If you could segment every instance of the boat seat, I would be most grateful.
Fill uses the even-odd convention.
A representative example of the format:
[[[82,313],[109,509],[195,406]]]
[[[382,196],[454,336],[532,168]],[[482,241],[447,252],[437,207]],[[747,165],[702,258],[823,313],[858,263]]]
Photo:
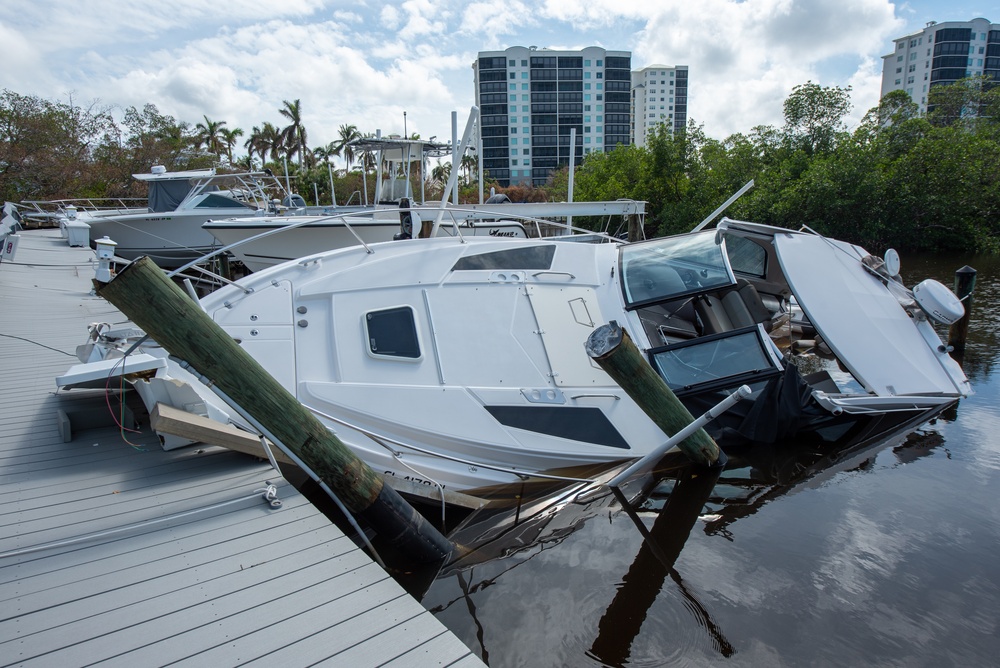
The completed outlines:
[[[700,295],[695,298],[695,309],[702,326],[702,334],[716,334],[759,324],[763,324],[766,331],[770,331],[772,322],[771,312],[767,309],[755,287],[744,279],[738,279],[736,285],[719,292]]]

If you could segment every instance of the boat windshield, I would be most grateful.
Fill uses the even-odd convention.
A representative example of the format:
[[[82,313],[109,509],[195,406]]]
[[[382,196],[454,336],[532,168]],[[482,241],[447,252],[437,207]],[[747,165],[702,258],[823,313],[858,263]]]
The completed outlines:
[[[623,246],[620,257],[622,282],[626,306],[664,301],[696,293],[710,291],[734,284],[735,280],[727,260],[723,240],[718,239],[715,230],[700,233],[670,237]]]
[[[782,372],[782,366],[769,346],[765,343],[766,335],[760,326],[756,326],[676,344],[651,351],[650,356],[654,367],[674,392],[681,395],[695,389],[704,390],[714,386],[723,387],[734,387],[743,383],[754,383]]]

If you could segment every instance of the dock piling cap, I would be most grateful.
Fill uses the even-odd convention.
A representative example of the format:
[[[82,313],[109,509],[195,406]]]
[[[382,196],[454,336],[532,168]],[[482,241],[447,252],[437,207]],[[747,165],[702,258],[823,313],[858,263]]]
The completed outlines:
[[[623,337],[623,329],[613,320],[608,323],[597,328],[588,338],[585,344],[586,349],[591,358],[597,359],[607,354],[616,348],[621,344]]]

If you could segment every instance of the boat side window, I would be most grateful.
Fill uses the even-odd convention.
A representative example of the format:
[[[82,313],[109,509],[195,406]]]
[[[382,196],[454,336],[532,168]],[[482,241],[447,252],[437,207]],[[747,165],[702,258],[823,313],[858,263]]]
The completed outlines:
[[[728,258],[734,272],[765,279],[767,272],[767,251],[753,240],[727,233],[724,236]]]
[[[623,293],[627,307],[665,301],[733,285],[735,281],[725,255],[725,243],[718,238],[715,231],[672,237],[622,246],[620,258]]]
[[[417,332],[413,309],[408,306],[400,306],[365,313],[365,325],[368,342],[368,352],[375,357],[398,358],[412,360],[420,359],[421,355],[419,338]]]
[[[522,247],[462,257],[453,266],[452,270],[546,270],[551,268],[556,246],[550,243],[545,244]]]
[[[244,202],[238,201],[231,198],[216,194],[207,194],[204,199],[195,206],[195,208],[236,208],[240,209],[253,208]]]

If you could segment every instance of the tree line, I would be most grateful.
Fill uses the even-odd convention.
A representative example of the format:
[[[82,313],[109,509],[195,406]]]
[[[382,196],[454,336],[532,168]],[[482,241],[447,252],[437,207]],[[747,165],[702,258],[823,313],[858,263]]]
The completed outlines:
[[[791,228],[808,226],[820,233],[865,246],[869,251],[880,252],[889,247],[910,251],[1000,252],[1000,89],[981,77],[930,88],[926,114],[902,90],[889,93],[849,131],[844,120],[850,111],[850,88],[822,87],[811,82],[796,87],[783,104],[784,123],[781,127],[763,126],[719,140],[710,138],[695,124],[674,136],[660,129],[643,148],[632,146],[587,156],[575,175],[575,199],[635,198],[649,201],[647,235],[657,236],[688,231],[752,178],[756,185],[725,212],[728,217]]]
[[[5,90],[0,93],[0,200],[13,202],[83,198],[145,198],[145,186],[130,175],[148,172],[153,165],[162,165],[169,171],[215,167],[223,171],[251,171],[269,169],[280,176],[288,169],[294,190],[326,204],[336,195],[340,205],[354,192],[354,203],[364,200],[360,192],[367,183],[369,199],[374,195],[374,179],[365,178],[376,169],[376,156],[371,151],[357,150],[352,141],[376,136],[348,123],[339,126],[337,139],[324,145],[310,147],[300,100],[284,101],[278,113],[284,120],[277,123],[266,121],[248,131],[205,116],[195,125],[161,113],[154,104],[124,109],[118,121],[113,109],[94,106],[86,108]],[[451,172],[449,164],[433,166],[425,176],[417,165],[413,178],[427,180],[441,192]],[[467,182],[473,176],[475,161],[467,155],[460,164]],[[340,158],[346,168],[333,170],[333,159]],[[415,132],[409,138],[420,139]]]
[[[850,108],[850,88],[822,87],[811,82],[796,87],[783,104],[783,126],[763,126],[719,140],[708,137],[696,122],[674,134],[662,126],[648,138],[646,147],[628,146],[586,155],[574,176],[576,201],[629,198],[647,201],[647,237],[688,231],[752,178],[756,186],[725,212],[730,217],[791,228],[805,225],[821,233],[857,243],[876,253],[889,246],[908,251],[1000,252],[1000,89],[984,78],[970,78],[952,85],[931,87],[926,114],[902,91],[891,92],[852,129],[845,127]],[[296,190],[309,200],[359,203],[365,186],[372,199],[376,156],[356,151],[352,141],[369,136],[352,124],[340,125],[336,141],[310,148],[300,100],[284,101],[278,112],[284,121],[254,126],[249,133],[208,117],[193,125],[160,113],[153,104],[125,109],[119,122],[108,109],[85,108],[3,90],[0,96],[0,198],[6,201],[145,196],[143,186],[130,177],[157,164],[172,170],[211,166],[234,170],[270,169],[281,174],[287,163]],[[567,199],[567,167],[553,173],[546,186],[500,188],[486,176],[487,184],[519,202]],[[423,181],[429,199],[441,196],[452,167],[447,163],[434,165],[424,175],[418,162],[412,173],[417,184]],[[465,155],[461,161],[460,198],[463,202],[478,200],[475,155]],[[347,168],[332,169],[336,156]]]

